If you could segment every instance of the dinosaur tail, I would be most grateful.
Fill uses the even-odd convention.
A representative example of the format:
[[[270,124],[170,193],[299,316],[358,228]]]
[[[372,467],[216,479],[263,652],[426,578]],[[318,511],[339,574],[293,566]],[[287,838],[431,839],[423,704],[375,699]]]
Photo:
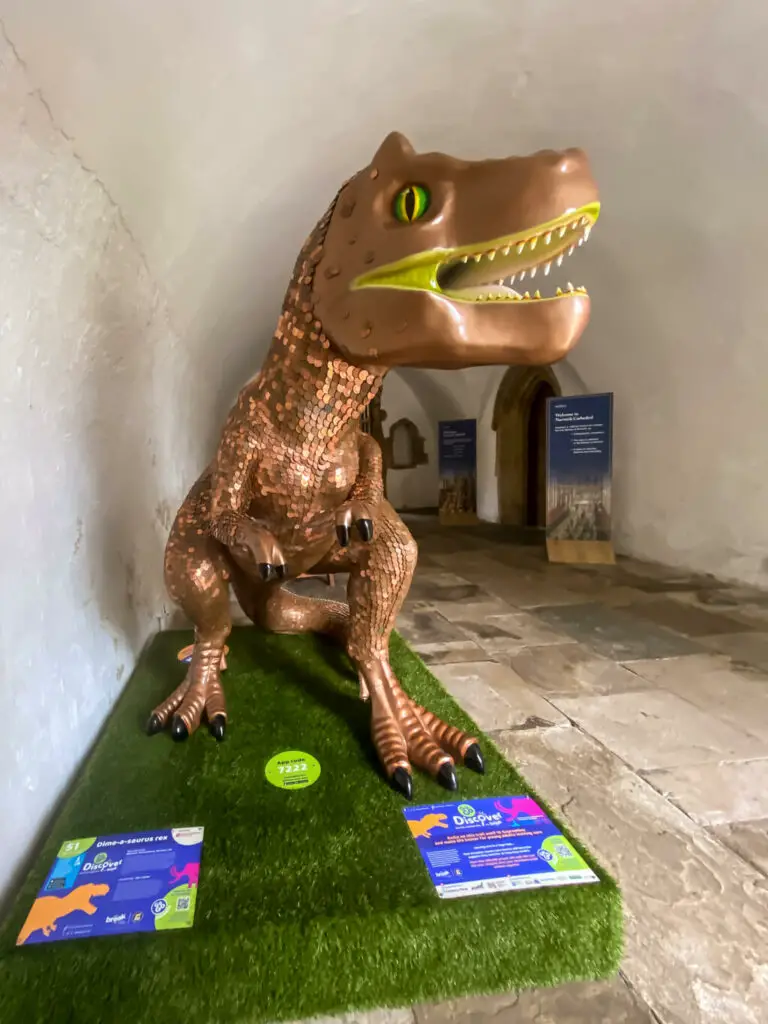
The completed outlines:
[[[16,941],[17,946],[23,945],[29,937],[36,929],[29,921],[26,921],[23,926],[21,931]]]
[[[181,878],[183,873],[178,871],[174,864],[170,869],[173,881],[177,881]]]

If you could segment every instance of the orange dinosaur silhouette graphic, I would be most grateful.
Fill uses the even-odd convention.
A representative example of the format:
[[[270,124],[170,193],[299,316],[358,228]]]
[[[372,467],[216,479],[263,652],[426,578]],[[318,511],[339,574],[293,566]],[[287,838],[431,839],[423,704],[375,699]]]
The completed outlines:
[[[435,828],[447,828],[447,815],[440,813],[429,813],[422,818],[414,821],[407,821],[415,839],[421,837],[431,838],[430,831]]]
[[[33,905],[16,942],[17,946],[24,944],[31,934],[40,929],[47,936],[57,929],[57,921],[75,911],[82,911],[90,915],[94,914],[98,908],[90,901],[93,897],[107,895],[110,887],[105,884],[90,883],[78,887],[63,896],[46,896],[36,899]]]

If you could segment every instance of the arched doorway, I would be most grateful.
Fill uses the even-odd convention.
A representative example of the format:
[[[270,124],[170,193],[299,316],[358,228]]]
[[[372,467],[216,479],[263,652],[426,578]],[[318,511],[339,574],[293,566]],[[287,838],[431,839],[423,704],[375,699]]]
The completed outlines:
[[[547,399],[561,394],[561,389],[550,367],[514,368],[508,370],[499,386],[494,409],[493,428],[496,432],[496,468],[499,492],[500,521],[505,524],[533,528],[544,528],[546,519],[546,421]]]

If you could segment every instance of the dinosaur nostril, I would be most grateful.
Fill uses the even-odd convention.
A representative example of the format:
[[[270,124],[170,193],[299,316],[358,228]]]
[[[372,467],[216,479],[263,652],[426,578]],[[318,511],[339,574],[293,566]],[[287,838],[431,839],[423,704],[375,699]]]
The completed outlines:
[[[558,153],[557,170],[565,174],[573,173],[579,170],[583,167],[585,160],[585,154],[581,149],[575,148],[569,148]]]

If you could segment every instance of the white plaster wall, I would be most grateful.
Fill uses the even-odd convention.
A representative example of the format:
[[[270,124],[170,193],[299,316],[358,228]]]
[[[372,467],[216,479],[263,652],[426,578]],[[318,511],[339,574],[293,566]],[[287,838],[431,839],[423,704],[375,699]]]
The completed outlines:
[[[3,500],[0,527],[0,697],[3,710],[3,738],[0,744],[0,900],[43,823],[98,731],[128,675],[138,650],[163,611],[161,566],[169,497],[180,487],[169,443],[180,395],[174,385],[173,364],[180,354],[159,291],[153,284],[139,250],[103,185],[77,158],[6,41],[0,37],[0,459]]]

